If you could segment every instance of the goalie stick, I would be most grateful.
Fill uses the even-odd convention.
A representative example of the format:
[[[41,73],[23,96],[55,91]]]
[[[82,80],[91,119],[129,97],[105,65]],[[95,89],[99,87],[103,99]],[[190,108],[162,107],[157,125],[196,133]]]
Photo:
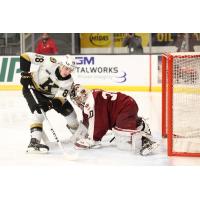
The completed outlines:
[[[67,154],[66,153],[62,145],[55,132],[52,126],[45,113],[43,109],[41,107],[40,110],[46,121],[50,129],[50,130],[52,133],[59,147],[62,151],[65,156],[70,160],[75,160],[76,158],[77,157],[71,156]],[[33,91],[34,87],[30,85],[29,84],[29,89],[33,97],[37,104],[39,104],[38,100],[36,96]],[[47,141],[47,135],[46,137],[44,136],[45,139],[43,139]]]

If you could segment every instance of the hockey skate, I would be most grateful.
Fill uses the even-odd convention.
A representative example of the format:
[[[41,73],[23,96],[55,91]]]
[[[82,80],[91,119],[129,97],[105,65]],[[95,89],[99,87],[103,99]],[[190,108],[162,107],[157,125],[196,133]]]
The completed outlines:
[[[153,141],[152,142],[152,137],[150,128],[146,121],[146,120],[142,119],[144,118],[139,118],[138,121],[138,125],[137,130],[140,130],[142,133],[142,147],[140,151],[140,154],[144,156],[149,154],[153,152],[159,145],[157,142]]]
[[[75,147],[75,149],[81,150],[86,149],[93,149],[100,148],[101,146],[101,141],[95,141],[89,138],[83,138],[79,140],[74,143]]]
[[[30,144],[28,146],[27,153],[47,153],[49,151],[49,147],[47,145],[41,144],[40,144],[39,140],[38,140],[35,138],[31,138]]]
[[[149,155],[151,153],[160,145],[158,143],[153,141],[146,137],[142,136],[142,147],[140,151],[140,154],[143,156]]]
[[[147,138],[152,137],[151,135],[151,131],[149,126],[146,121],[146,120],[140,117],[139,116],[137,123],[137,130],[141,131],[142,132],[147,136],[149,137]]]

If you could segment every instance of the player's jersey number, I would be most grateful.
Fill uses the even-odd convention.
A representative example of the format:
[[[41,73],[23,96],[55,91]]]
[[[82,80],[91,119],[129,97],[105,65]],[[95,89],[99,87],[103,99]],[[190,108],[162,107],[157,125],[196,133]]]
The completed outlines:
[[[40,56],[42,57],[37,57],[35,58],[35,62],[40,62],[41,64],[44,60],[44,57]]]
[[[111,101],[113,101],[117,99],[117,93],[110,92],[106,92],[104,91],[103,90],[102,95],[104,99],[109,99],[107,98],[111,97]]]
[[[63,97],[66,97],[68,93],[68,90],[66,88],[63,93]]]

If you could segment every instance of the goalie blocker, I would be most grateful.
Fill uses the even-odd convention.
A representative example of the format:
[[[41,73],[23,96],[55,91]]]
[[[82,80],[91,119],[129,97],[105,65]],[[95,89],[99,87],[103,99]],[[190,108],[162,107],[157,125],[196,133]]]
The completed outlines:
[[[145,121],[137,115],[138,111],[138,106],[134,99],[127,95],[123,94],[119,92],[115,93],[111,92],[107,92],[102,90],[92,90],[90,91],[83,88],[78,84],[73,86],[74,87],[70,96],[72,100],[77,106],[83,110],[83,123],[87,129],[87,135],[83,138],[75,142],[75,147],[78,149],[84,149],[97,148],[101,147],[101,139],[104,137],[108,130],[112,130],[115,135],[115,142],[116,146],[120,149],[127,150],[131,150],[136,153],[140,153],[141,155],[145,155],[149,154],[157,148],[158,144],[152,140],[151,132],[149,127]]]

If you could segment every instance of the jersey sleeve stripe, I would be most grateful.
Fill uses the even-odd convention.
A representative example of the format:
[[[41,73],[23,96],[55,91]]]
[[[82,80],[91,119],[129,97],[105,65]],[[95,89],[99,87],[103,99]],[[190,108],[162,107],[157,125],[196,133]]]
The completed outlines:
[[[22,57],[26,60],[30,62],[31,62],[30,58],[26,53],[22,53],[24,54],[21,54],[21,58]]]

